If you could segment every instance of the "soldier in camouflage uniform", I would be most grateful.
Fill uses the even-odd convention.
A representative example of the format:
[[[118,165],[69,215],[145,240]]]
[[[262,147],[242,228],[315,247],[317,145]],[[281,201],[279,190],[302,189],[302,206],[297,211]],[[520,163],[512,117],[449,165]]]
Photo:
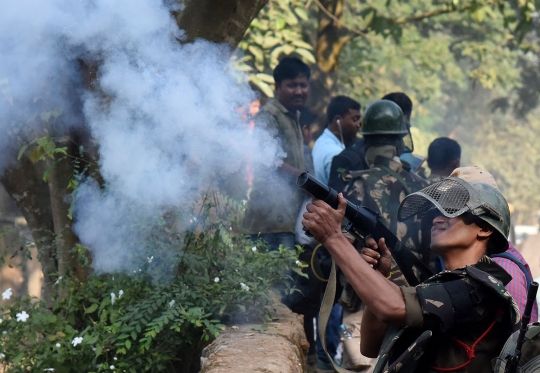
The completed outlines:
[[[345,175],[348,182],[344,195],[353,203],[367,207],[374,211],[379,213],[389,229],[409,248],[422,259],[422,251],[429,252],[429,247],[422,250],[420,220],[416,220],[405,222],[397,222],[397,212],[399,205],[408,194],[415,192],[427,186],[428,182],[417,175],[407,170],[401,162],[399,156],[403,149],[403,136],[408,134],[406,123],[402,112],[398,105],[388,100],[379,100],[368,107],[365,113],[362,128],[366,158],[370,167],[368,170],[352,171]],[[404,285],[404,279],[394,262],[391,279]]]
[[[365,113],[362,125],[362,131],[366,160],[370,168],[366,170],[350,171],[343,176],[347,184],[344,194],[346,198],[356,204],[365,206],[380,214],[387,226],[398,238],[421,258],[422,257],[420,223],[419,219],[404,223],[397,221],[397,210],[401,201],[409,194],[419,190],[428,185],[427,181],[408,170],[400,160],[399,156],[404,148],[403,137],[409,133],[403,114],[399,106],[390,100],[380,100],[369,106]],[[340,282],[343,288],[339,301],[344,309],[344,324],[348,327],[354,329],[359,337],[362,315],[361,302],[354,290],[345,277],[340,273]],[[408,284],[394,261],[390,279],[400,285]],[[361,365],[353,363],[362,359],[352,357],[350,367],[361,369],[366,360]],[[347,363],[349,358],[346,350],[343,358]],[[429,254],[429,247],[424,250]],[[362,243],[357,243],[360,249]]]
[[[488,184],[464,181],[458,178],[447,178],[406,197],[398,209],[398,220],[405,221],[420,214],[432,219],[431,250],[443,257],[448,269],[415,286],[398,286],[387,279],[391,266],[391,256],[383,238],[376,242],[372,237],[365,240],[368,247],[363,249],[361,256],[340,231],[347,201],[339,195],[337,211],[318,199],[309,204],[302,223],[330,252],[366,305],[362,326],[361,351],[368,356],[379,356],[374,372],[425,373],[445,372],[476,373],[492,373],[492,359],[497,357],[507,338],[519,325],[519,310],[504,286],[512,277],[487,256],[505,251],[508,247],[507,235],[509,231],[510,219],[508,204],[500,192]],[[377,267],[375,271],[369,264]]]

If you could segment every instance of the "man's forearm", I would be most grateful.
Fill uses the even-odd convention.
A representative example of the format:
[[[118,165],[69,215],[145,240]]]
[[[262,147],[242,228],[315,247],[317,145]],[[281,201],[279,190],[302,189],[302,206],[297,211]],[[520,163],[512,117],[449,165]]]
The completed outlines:
[[[366,308],[363,315],[361,326],[361,353],[365,356],[373,358],[377,357],[379,351],[389,326],[381,321],[373,314],[369,308]]]
[[[402,326],[405,322],[406,311],[405,304],[400,288],[385,278],[380,272],[375,270],[365,262],[357,251],[347,240],[345,236],[336,236],[327,239],[323,244],[329,251],[336,262],[347,278],[349,282],[361,299],[379,320],[387,324]]]

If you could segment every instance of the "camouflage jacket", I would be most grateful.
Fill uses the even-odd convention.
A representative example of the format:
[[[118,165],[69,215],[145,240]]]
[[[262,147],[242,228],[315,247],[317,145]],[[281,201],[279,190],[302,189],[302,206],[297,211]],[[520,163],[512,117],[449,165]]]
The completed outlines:
[[[288,175],[278,171],[260,167],[254,170],[254,178],[243,222],[243,227],[246,233],[250,234],[267,233],[295,233],[295,225],[304,196],[303,191],[297,187],[295,180]],[[267,130],[274,136],[286,154],[283,162],[300,170],[305,170],[303,138],[297,115],[289,111],[276,99],[270,99],[261,109],[255,121],[256,126]]]
[[[349,182],[346,188],[345,195],[351,202],[367,207],[379,213],[386,226],[407,246],[415,252],[420,253],[419,221],[397,222],[397,213],[399,205],[408,194],[418,191],[429,185],[426,180],[413,173],[404,170],[402,164],[398,161],[378,156],[374,164],[369,170],[353,171],[348,173]]]
[[[386,334],[374,371],[375,373],[388,372],[411,373],[438,372],[430,366],[444,368],[448,371],[466,373],[492,373],[491,362],[499,353],[510,334],[519,327],[520,317],[519,311],[515,302],[504,287],[512,278],[507,272],[488,257],[484,255],[476,264],[453,270],[440,272],[416,287],[402,287],[406,310],[405,328],[391,327]],[[469,356],[456,339],[469,346],[477,343],[474,349],[474,356],[468,365]],[[416,338],[428,332],[427,338]],[[484,333],[492,328],[483,338],[478,338]],[[461,365],[462,369],[450,369]]]
[[[356,204],[367,207],[380,214],[382,222],[396,235],[399,240],[415,253],[418,257],[422,259],[422,251],[427,251],[422,246],[421,223],[420,219],[411,219],[405,222],[398,222],[397,213],[399,205],[408,194],[415,192],[429,185],[426,180],[411,172],[405,170],[400,161],[379,156],[375,160],[374,164],[369,170],[353,171],[349,172],[345,177],[348,181],[344,194],[347,199]],[[356,309],[359,304],[353,289],[342,276],[341,281],[344,288],[340,301],[342,305],[352,310]],[[395,262],[393,262],[390,279],[398,285],[407,285],[406,281]],[[362,241],[359,246],[363,245]]]

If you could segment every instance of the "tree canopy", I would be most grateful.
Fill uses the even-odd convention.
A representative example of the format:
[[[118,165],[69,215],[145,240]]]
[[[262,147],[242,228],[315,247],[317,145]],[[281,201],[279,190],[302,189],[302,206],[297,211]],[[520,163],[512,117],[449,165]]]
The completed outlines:
[[[317,71],[323,71],[322,79],[315,74],[311,95],[317,98],[310,104],[321,117],[331,94],[346,94],[358,99],[364,106],[390,92],[403,91],[412,98],[414,105],[412,124],[417,153],[426,156],[428,143],[437,136],[448,136],[457,140],[463,147],[462,163],[482,166],[494,173],[504,193],[520,212],[520,221],[528,220],[540,206],[540,200],[533,187],[537,179],[540,157],[533,148],[537,138],[538,86],[540,79],[538,61],[537,15],[533,1],[462,1],[438,2],[427,0],[399,1],[304,1],[270,0],[249,28],[239,47],[244,53],[242,60],[252,82],[269,96],[272,87],[269,73],[279,57],[301,48],[299,55]],[[324,34],[333,28],[342,45],[328,44]],[[268,44],[268,40],[282,40],[281,44]],[[302,17],[305,10],[309,17]]]

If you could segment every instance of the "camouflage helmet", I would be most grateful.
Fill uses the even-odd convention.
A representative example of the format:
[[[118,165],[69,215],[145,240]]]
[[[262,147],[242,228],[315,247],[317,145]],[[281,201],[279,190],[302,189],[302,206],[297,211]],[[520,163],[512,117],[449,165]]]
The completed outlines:
[[[398,220],[403,221],[415,215],[421,215],[434,208],[446,217],[453,218],[468,212],[489,224],[494,230],[495,245],[490,250],[489,255],[508,250],[508,243],[507,239],[510,228],[510,213],[507,201],[501,193],[491,185],[478,182],[468,182],[460,178],[450,177],[407,196],[400,205],[398,211]]]
[[[394,102],[387,100],[378,100],[368,106],[363,117],[361,133],[363,135],[405,135],[409,133],[403,113],[399,106]]]

